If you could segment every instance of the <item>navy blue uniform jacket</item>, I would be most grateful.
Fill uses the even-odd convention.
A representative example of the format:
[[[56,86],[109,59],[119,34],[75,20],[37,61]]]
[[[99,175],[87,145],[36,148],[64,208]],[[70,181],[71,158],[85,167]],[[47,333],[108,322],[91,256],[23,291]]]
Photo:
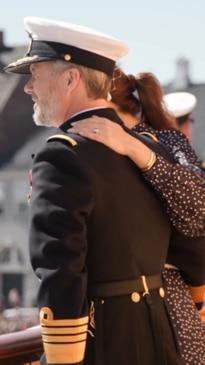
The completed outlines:
[[[66,122],[57,133],[71,138],[70,142],[60,138],[51,138],[36,154],[33,161],[33,184],[31,202],[30,243],[29,241],[31,263],[36,274],[40,280],[38,303],[45,354],[41,360],[41,364],[77,364],[96,365],[103,359],[104,365],[153,365],[158,364],[155,355],[156,349],[149,306],[142,295],[138,301],[131,295],[111,296],[100,301],[103,315],[100,351],[102,351],[101,360],[97,359],[99,353],[95,350],[98,325],[95,321],[95,304],[88,296],[87,290],[90,285],[98,283],[118,282],[161,273],[166,260],[170,236],[170,224],[159,200],[143,177],[141,171],[127,157],[119,155],[102,144],[79,136],[65,133],[73,119],[82,119],[92,114],[105,116],[117,123],[123,124],[113,109],[97,109],[91,112],[86,112]],[[153,305],[159,333],[159,341],[168,365],[180,364],[174,337],[167,312],[165,298],[160,297],[158,289],[150,291],[150,300]],[[160,343],[160,336],[164,340]]]

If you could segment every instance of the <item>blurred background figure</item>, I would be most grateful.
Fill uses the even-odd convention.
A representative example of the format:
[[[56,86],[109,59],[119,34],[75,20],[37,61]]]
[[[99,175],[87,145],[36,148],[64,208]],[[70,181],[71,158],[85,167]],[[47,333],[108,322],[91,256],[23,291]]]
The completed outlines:
[[[11,288],[8,294],[8,308],[13,308],[20,307],[21,305],[21,300],[20,295],[17,288]]]
[[[197,101],[196,97],[192,94],[188,92],[172,92],[174,93],[165,94],[163,98],[166,107],[169,112],[175,117],[180,131],[185,134],[189,141],[191,142],[192,138],[192,124],[194,120],[192,116],[192,112],[196,106],[197,105]]]
[[[190,143],[191,143],[192,139],[192,124],[194,121],[192,114],[192,113],[195,108],[197,104],[197,100],[195,96],[191,93],[187,92],[172,92],[174,93],[165,94],[163,98],[167,111],[175,117],[178,125],[179,130],[186,136]],[[202,161],[201,162],[201,167],[205,172],[205,160],[204,160]]]

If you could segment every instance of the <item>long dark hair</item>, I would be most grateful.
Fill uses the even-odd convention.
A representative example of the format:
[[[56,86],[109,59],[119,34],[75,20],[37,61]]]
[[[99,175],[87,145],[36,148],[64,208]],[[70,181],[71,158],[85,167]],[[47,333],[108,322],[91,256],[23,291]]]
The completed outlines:
[[[141,120],[156,129],[169,128],[177,128],[176,119],[166,111],[163,101],[163,92],[160,84],[156,77],[152,73],[146,72],[138,73],[136,76],[132,75],[126,75],[119,67],[114,70],[112,85],[110,92],[112,98],[112,102],[116,104],[121,111],[138,116],[139,114]]]

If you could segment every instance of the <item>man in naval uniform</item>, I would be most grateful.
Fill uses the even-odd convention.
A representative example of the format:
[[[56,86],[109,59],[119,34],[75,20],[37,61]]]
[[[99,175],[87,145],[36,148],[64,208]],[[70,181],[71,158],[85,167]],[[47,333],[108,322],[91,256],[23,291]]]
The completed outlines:
[[[114,110],[105,106],[116,61],[127,53],[128,49],[124,43],[91,29],[67,23],[38,18],[27,17],[24,22],[31,41],[27,54],[21,59],[7,66],[5,71],[16,73],[30,73],[31,77],[25,87],[24,91],[31,96],[34,103],[34,120],[36,124],[59,128],[58,134],[50,136],[33,158],[30,233],[29,243],[31,264],[40,282],[37,299],[44,351],[40,364],[114,365],[175,365],[180,364],[176,339],[169,318],[161,275],[166,259],[170,234],[170,224],[158,198],[142,177],[141,170],[148,171],[155,162],[155,152],[149,149],[141,169],[136,167],[126,156],[120,156],[101,144],[67,132],[72,122],[96,115],[106,117],[124,127]],[[95,127],[92,133],[101,133]]]
[[[192,114],[192,113],[195,108],[197,104],[197,101],[196,96],[189,92],[172,92],[174,93],[165,94],[163,99],[165,103],[165,105],[171,114],[173,114],[176,119],[177,124],[180,131],[185,134],[191,144],[192,138],[192,124],[194,120]],[[201,169],[205,171],[205,161],[203,160],[204,161],[200,161],[200,165]]]

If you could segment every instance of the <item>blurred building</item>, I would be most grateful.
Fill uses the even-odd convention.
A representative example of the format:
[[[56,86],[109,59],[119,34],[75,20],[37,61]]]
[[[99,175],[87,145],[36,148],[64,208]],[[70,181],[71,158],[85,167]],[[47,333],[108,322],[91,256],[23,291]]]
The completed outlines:
[[[39,147],[52,132],[51,128],[36,127],[32,120],[33,104],[30,97],[24,93],[23,88],[28,76],[17,75],[5,73],[3,70],[4,66],[13,61],[22,57],[26,50],[26,46],[19,46],[14,48],[8,47],[4,44],[4,37],[3,32],[0,32],[0,83],[1,87],[0,100],[0,233],[0,293],[7,297],[11,288],[17,288],[21,296],[23,306],[29,306],[35,303],[35,297],[38,286],[38,281],[33,273],[29,262],[28,247],[28,234],[29,206],[27,202],[27,195],[29,191],[29,181],[28,177],[32,159],[31,157]],[[205,160],[205,124],[204,120],[205,106],[205,83],[197,84],[192,83],[189,73],[189,62],[185,59],[179,59],[176,63],[176,72],[171,83],[163,87],[165,93],[176,91],[189,91],[197,97],[198,103],[193,115],[196,121],[193,125],[193,146],[200,158]]]
[[[3,67],[14,59],[20,58],[27,51],[25,46],[12,48],[5,46],[4,41],[3,32],[0,32],[0,83],[1,87],[0,100],[0,291],[7,300],[9,291],[13,288],[17,289],[22,299],[22,305],[29,306],[35,302],[35,298],[38,282],[32,271],[29,261],[28,254],[28,223],[29,207],[27,203],[27,194],[29,190],[28,173],[30,163],[29,159],[30,153],[26,161],[23,157],[20,163],[16,163],[15,158],[24,144],[31,138],[40,132],[32,121],[32,102],[28,96],[24,93],[23,88],[26,80],[25,76],[5,74]]]

